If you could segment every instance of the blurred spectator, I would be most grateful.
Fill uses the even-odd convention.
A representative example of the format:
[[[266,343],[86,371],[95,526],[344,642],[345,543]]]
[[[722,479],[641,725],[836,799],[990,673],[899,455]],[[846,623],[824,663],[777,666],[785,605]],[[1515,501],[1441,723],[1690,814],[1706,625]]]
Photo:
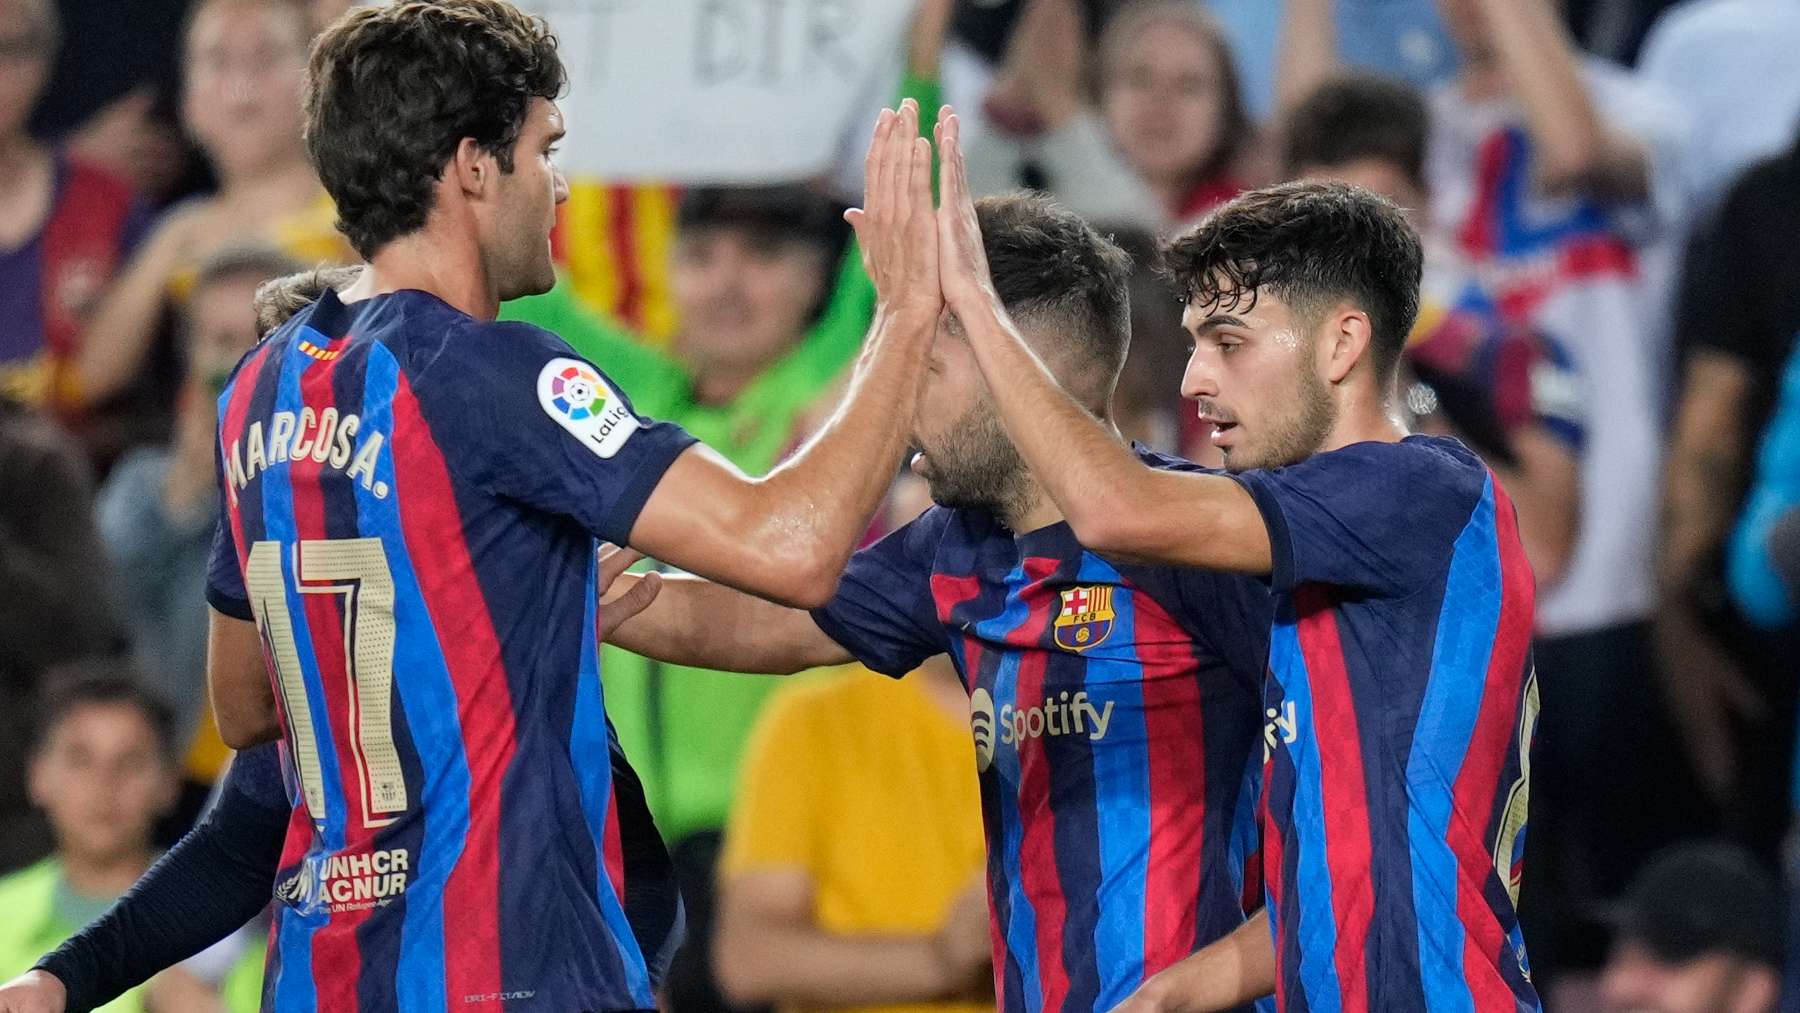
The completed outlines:
[[[59,23],[51,0],[0,0],[0,321],[0,392],[35,406],[66,407],[73,401],[72,368],[79,334],[112,275],[146,231],[149,218],[122,181],[86,163],[77,161],[34,140],[27,131],[27,118],[42,89],[60,41]]]
[[[1724,551],[1752,471],[1753,455],[1769,426],[1786,362],[1794,353],[1800,324],[1800,253],[1792,239],[1800,230],[1800,152],[1800,146],[1743,173],[1690,243],[1675,316],[1685,358],[1664,488],[1664,529],[1658,560],[1657,648],[1684,741],[1738,834],[1767,853],[1786,826],[1784,799],[1790,759],[1795,671],[1792,655],[1783,655],[1778,641],[1749,628],[1731,608],[1722,584]]]
[[[1463,61],[1458,79],[1433,96],[1433,145],[1427,165],[1435,230],[1471,268],[1474,282],[1461,304],[1561,343],[1584,380],[1588,416],[1581,479],[1582,524],[1564,578],[1540,594],[1535,654],[1543,714],[1538,730],[1538,764],[1521,911],[1537,977],[1554,1009],[1558,975],[1598,965],[1603,937],[1584,917],[1595,899],[1617,896],[1642,857],[1707,817],[1669,741],[1668,716],[1657,708],[1648,630],[1660,441],[1658,417],[1669,328],[1664,316],[1672,264],[1685,216],[1678,176],[1688,121],[1673,100],[1612,65],[1579,56],[1548,0],[1440,0]]]
[[[1467,280],[1444,311],[1472,314],[1495,332],[1546,336],[1565,350],[1584,383],[1588,410],[1580,479],[1581,524],[1561,579],[1538,595],[1536,661],[1542,704],[1531,830],[1521,910],[1534,967],[1552,1009],[1559,973],[1599,965],[1604,937],[1584,916],[1596,899],[1616,896],[1641,857],[1707,817],[1664,732],[1668,718],[1655,707],[1648,627],[1659,445],[1657,418],[1667,327],[1662,316],[1674,246],[1684,220],[1677,175],[1686,123],[1678,106],[1621,69],[1578,55],[1550,0],[1440,0],[1440,9],[1460,52],[1459,76],[1431,96],[1431,141],[1425,165],[1433,240],[1456,259]],[[1319,0],[1289,0],[1286,43],[1301,53],[1332,54],[1332,24]],[[1284,60],[1284,69],[1317,82],[1331,60]],[[1312,86],[1295,80],[1283,93],[1302,94]]]
[[[1781,991],[1782,937],[1782,898],[1776,881],[1742,850],[1719,844],[1682,844],[1658,855],[1635,876],[1615,919],[1616,939],[1602,977],[1600,1003],[1606,1013],[1772,1013]]]
[[[717,965],[724,991],[736,1002],[772,1004],[782,1011],[860,1008],[889,1011],[992,1010],[991,952],[981,808],[969,734],[967,693],[947,659],[940,657],[897,683],[853,667],[781,689],[765,711],[748,752],[720,866]]]
[[[1710,203],[1744,167],[1785,150],[1795,140],[1800,108],[1800,7],[1789,0],[1688,0],[1666,12],[1646,39],[1639,74],[1680,96],[1694,116],[1695,132],[1687,150],[1683,176],[1689,199],[1697,205]]]
[[[301,99],[311,25],[308,7],[297,0],[201,0],[192,11],[186,37],[183,121],[210,159],[219,180],[218,193],[177,206],[164,217],[100,307],[82,337],[76,369],[80,395],[90,403],[102,401],[126,388],[138,375],[169,307],[186,301],[198,265],[216,250],[238,241],[270,242],[305,263],[356,259],[334,227],[335,211],[317,180],[303,148]]]
[[[32,724],[30,704],[48,667],[74,659],[123,649],[104,555],[94,524],[92,482],[86,463],[69,437],[42,415],[0,396],[0,585],[7,589],[0,597],[0,872],[41,856],[49,846],[48,831],[29,808],[24,774]]]
[[[986,104],[990,128],[971,135],[969,150],[971,185],[978,195],[1026,187],[1048,191],[1069,208],[1091,219],[1132,223],[1154,230],[1195,217],[1240,191],[1236,161],[1253,136],[1239,93],[1232,53],[1219,24],[1189,0],[1137,0],[1114,15],[1101,36],[1095,58],[1093,95],[1086,88],[1084,29],[1075,0],[1034,0],[1021,19],[999,79],[1001,92]]]
[[[1369,187],[1409,210],[1427,238],[1420,313],[1404,359],[1414,383],[1407,405],[1422,429],[1456,435],[1479,452],[1502,481],[1519,514],[1520,535],[1541,591],[1557,583],[1567,567],[1580,517],[1579,471],[1585,436],[1583,381],[1557,341],[1459,303],[1472,282],[1467,271],[1428,226],[1429,191],[1423,176],[1430,120],[1424,96],[1402,81],[1360,74],[1329,79],[1300,101],[1282,126],[1284,174],[1294,178],[1334,179]]]
[[[44,954],[104,911],[148,869],[155,856],[150,842],[153,823],[174,804],[176,780],[167,710],[108,662],[72,665],[49,690],[39,714],[30,768],[31,800],[49,816],[56,842],[55,855],[0,881],[0,979],[8,979],[28,969]],[[157,1007],[202,1013],[192,1000],[210,1001],[209,991],[178,968],[101,1008],[112,1013],[134,1013],[147,1007],[146,996],[161,996]]]
[[[199,268],[181,327],[187,363],[173,446],[132,450],[114,469],[99,493],[98,526],[119,578],[137,666],[148,679],[147,687],[175,712],[177,743],[191,743],[206,711],[205,674],[209,610],[201,594],[218,511],[216,456],[217,399],[234,365],[259,337],[251,300],[259,283],[300,270],[298,263],[272,247],[240,246],[219,251]],[[225,756],[219,745],[190,762],[190,773],[210,784]]]

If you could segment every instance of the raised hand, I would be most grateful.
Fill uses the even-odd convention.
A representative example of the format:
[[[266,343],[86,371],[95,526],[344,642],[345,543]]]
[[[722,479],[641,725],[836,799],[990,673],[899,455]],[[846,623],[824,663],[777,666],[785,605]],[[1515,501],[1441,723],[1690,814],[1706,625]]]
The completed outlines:
[[[865,165],[865,207],[848,211],[845,216],[856,232],[866,268],[874,281],[880,302],[887,308],[936,317],[942,305],[938,273],[938,238],[931,197],[931,144],[918,134],[919,114],[916,103],[908,98],[897,111],[884,110],[878,120]]]
[[[939,160],[940,205],[937,212],[939,260],[939,279],[944,300],[951,310],[960,314],[996,302],[973,198],[969,187],[965,160],[959,144],[960,121],[951,106],[945,106],[940,112],[935,131]]]

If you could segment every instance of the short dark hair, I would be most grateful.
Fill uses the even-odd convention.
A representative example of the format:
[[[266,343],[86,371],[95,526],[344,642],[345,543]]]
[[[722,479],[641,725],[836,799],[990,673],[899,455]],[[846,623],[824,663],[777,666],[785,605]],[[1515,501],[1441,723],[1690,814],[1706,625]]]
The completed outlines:
[[[1131,257],[1078,216],[1042,194],[1023,192],[982,198],[975,206],[994,287],[1010,316],[1052,325],[1078,366],[1094,368],[1094,378],[1105,381],[1103,393],[1111,390],[1130,346],[1129,282],[1132,269]]]
[[[1349,73],[1331,77],[1312,91],[1288,114],[1284,129],[1282,158],[1285,172],[1292,178],[1313,167],[1336,167],[1362,160],[1374,160],[1399,167],[1415,185],[1423,185],[1430,115],[1423,94],[1404,81],[1372,73]]]
[[[1418,310],[1422,260],[1420,240],[1397,206],[1365,188],[1334,182],[1291,182],[1246,193],[1220,207],[1165,248],[1163,268],[1191,304],[1254,305],[1258,290],[1265,287],[1302,313],[1322,311],[1335,301],[1348,299],[1368,313],[1371,322],[1373,363],[1378,381],[1391,381]]]
[[[306,103],[306,143],[323,185],[336,203],[339,229],[365,259],[392,240],[420,229],[433,205],[435,185],[463,138],[471,138],[511,173],[512,153],[534,98],[555,99],[564,88],[565,76],[555,37],[543,19],[527,15],[503,0],[406,0],[392,4],[353,8],[318,36],[311,55]]]
[[[118,705],[137,710],[151,728],[157,741],[159,754],[172,763],[176,753],[174,717],[170,707],[143,687],[142,681],[124,660],[113,658],[92,658],[62,664],[45,672],[43,686],[37,700],[33,755],[41,753],[48,745],[55,732],[69,716],[82,707]]]

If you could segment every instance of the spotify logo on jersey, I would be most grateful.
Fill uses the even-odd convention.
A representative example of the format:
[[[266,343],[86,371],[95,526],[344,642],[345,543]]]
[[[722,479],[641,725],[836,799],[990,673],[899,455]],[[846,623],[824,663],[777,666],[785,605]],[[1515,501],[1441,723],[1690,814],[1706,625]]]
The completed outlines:
[[[1086,691],[1062,692],[1046,696],[1042,706],[1023,708],[1008,703],[996,713],[992,696],[983,688],[977,688],[971,696],[971,716],[979,770],[984,773],[991,767],[998,746],[1009,745],[1018,748],[1027,741],[1069,735],[1080,735],[1096,743],[1106,738],[1116,701],[1094,702]]]
[[[976,688],[971,697],[972,724],[977,752],[978,772],[986,772],[992,764],[995,746],[994,709],[992,697],[985,688]]]

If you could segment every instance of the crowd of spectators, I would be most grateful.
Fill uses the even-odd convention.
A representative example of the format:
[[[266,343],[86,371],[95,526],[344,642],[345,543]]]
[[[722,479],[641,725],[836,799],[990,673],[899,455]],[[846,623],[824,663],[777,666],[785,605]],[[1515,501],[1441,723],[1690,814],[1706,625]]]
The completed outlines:
[[[966,109],[970,177],[980,192],[1045,189],[1133,253],[1133,345],[1114,414],[1125,434],[1157,449],[1218,463],[1175,384],[1186,354],[1178,301],[1154,273],[1157,244],[1241,190],[1288,178],[1346,179],[1405,207],[1428,249],[1421,317],[1408,352],[1404,406],[1418,428],[1462,437],[1510,489],[1539,586],[1536,653],[1541,701],[1521,909],[1535,974],[1551,1009],[1772,1010],[1783,985],[1782,841],[1792,828],[1800,614],[1800,49],[1800,7],[1786,0],[917,0],[885,94]],[[0,0],[0,874],[0,980],[110,902],[192,821],[229,759],[206,710],[203,570],[217,512],[214,403],[234,363],[260,334],[250,297],[265,279],[353,258],[300,139],[307,39],[348,0]],[[980,1007],[988,957],[979,811],[965,699],[952,671],[928,667],[895,685],[854,669],[779,680],[664,665],[605,647],[606,705],[684,878],[690,934],[667,989],[671,1008]],[[576,177],[558,228],[559,286],[502,312],[552,329],[605,370],[645,414],[678,422],[751,474],[773,468],[831,408],[875,307],[841,210],[855,199],[828,169],[811,178],[743,185]],[[254,949],[239,942],[172,970],[109,1009],[254,1009]],[[918,483],[902,475],[871,537],[904,523],[926,505]]]

